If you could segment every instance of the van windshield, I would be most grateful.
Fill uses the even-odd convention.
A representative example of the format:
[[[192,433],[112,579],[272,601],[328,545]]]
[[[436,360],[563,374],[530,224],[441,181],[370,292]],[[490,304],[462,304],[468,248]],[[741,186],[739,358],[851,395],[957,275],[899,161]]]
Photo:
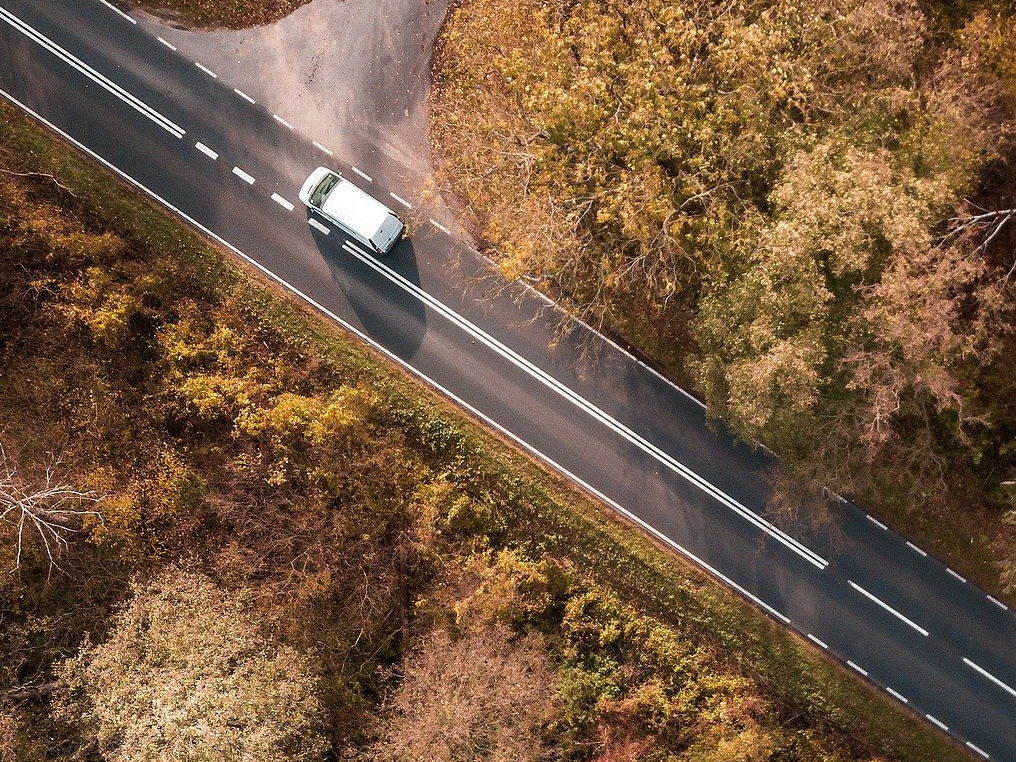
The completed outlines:
[[[321,181],[311,194],[310,201],[311,205],[320,208],[323,204],[325,199],[330,192],[338,183],[340,179],[338,175],[333,174],[329,174]]]

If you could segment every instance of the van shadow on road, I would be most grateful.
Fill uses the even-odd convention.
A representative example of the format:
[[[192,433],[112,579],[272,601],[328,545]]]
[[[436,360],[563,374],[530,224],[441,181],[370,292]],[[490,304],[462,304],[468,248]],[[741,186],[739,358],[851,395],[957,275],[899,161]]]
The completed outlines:
[[[401,240],[384,256],[368,254],[381,267],[381,273],[341,246],[349,240],[343,233],[331,226],[331,233],[325,234],[311,227],[314,240],[332,275],[333,280],[342,291],[355,315],[354,323],[368,336],[405,361],[411,361],[420,347],[427,332],[426,313],[424,305],[416,296],[408,292],[383,271],[393,271],[414,285],[420,286],[420,277],[413,242],[408,239]],[[322,222],[320,217],[308,210],[308,218]]]

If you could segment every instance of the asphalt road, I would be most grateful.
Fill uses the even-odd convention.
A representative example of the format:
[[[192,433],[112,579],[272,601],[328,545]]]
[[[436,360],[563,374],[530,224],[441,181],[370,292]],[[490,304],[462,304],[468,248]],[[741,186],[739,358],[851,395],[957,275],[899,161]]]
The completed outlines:
[[[769,459],[708,428],[701,404],[581,324],[561,332],[561,315],[536,294],[501,280],[473,251],[430,221],[420,198],[398,198],[401,187],[386,187],[335,157],[215,74],[212,60],[197,65],[100,0],[0,0],[0,91],[13,101],[284,285],[531,452],[730,585],[774,618],[791,627],[984,759],[1016,761],[1016,618],[1007,608],[850,504],[842,503],[834,526],[819,533],[781,531],[763,516]],[[414,234],[382,261],[369,256],[300,206],[295,195],[303,179],[318,163],[333,166],[410,219]]]

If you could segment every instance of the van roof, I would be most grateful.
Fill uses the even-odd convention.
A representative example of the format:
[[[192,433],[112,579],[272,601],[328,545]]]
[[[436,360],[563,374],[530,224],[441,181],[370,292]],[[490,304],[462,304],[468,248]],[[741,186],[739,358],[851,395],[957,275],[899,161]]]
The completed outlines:
[[[389,209],[347,180],[343,179],[330,192],[322,205],[322,211],[327,215],[337,219],[358,235],[365,239],[371,239],[378,231],[387,217],[391,213]]]

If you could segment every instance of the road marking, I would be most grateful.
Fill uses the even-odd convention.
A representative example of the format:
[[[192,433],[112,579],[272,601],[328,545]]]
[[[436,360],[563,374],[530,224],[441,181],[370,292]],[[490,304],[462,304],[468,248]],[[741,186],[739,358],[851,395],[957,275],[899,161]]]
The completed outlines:
[[[928,631],[918,625],[913,621],[868,591],[851,580],[848,579],[848,584],[863,595],[895,616],[926,637],[930,634]]]
[[[866,514],[867,519],[879,527],[884,530],[888,530],[887,525],[876,519],[870,515]]]
[[[926,718],[944,731],[948,731],[949,730],[948,726],[930,714],[925,714]]]
[[[179,216],[191,225],[230,250],[256,270],[285,288],[395,364],[428,384],[454,403],[505,436],[522,448],[613,508],[622,515],[718,578],[763,608],[786,624],[790,625],[790,619],[743,587],[615,501],[556,461],[433,379],[356,327],[251,257],[203,224],[187,214],[5,91],[0,88],[0,94],[5,98],[109,169]],[[309,217],[308,224],[320,226],[326,233],[329,229]]]
[[[963,657],[963,662],[989,680],[1016,698],[1016,690],[989,672],[966,657]]]
[[[913,550],[921,555],[926,557],[928,555],[926,551],[923,550],[911,542],[906,540],[906,545]]]
[[[477,327],[431,295],[355,245],[343,244],[367,265],[420,300],[483,344],[503,357],[590,416],[655,459],[675,473],[751,523],[821,570],[828,566],[828,561],[718,488],[673,457],[588,401],[583,397],[527,359]]]
[[[218,75],[213,71],[208,68],[199,62],[195,62],[196,67],[211,77],[217,79]]]
[[[1004,610],[1008,610],[1008,606],[1004,603],[989,594],[986,595],[987,599],[996,605]]]
[[[985,759],[990,759],[989,754],[981,749],[970,741],[966,741],[966,745]]]
[[[947,573],[948,573],[957,579],[961,582],[966,583],[967,579],[956,572],[950,568],[946,568]]]
[[[430,218],[429,221],[433,226],[447,234],[451,235],[451,231],[446,227],[432,218]]]
[[[311,216],[308,220],[308,224],[320,232],[327,235],[331,232],[330,228],[320,222],[316,219]]]
[[[255,178],[243,170],[238,167],[234,166],[232,170],[232,173],[250,185],[253,185],[255,182]]]
[[[892,688],[887,686],[886,691],[899,700],[904,703],[909,703],[907,698]]]
[[[242,91],[236,88],[233,88],[233,92],[240,97],[252,104],[256,104],[256,100]]]
[[[390,192],[390,196],[398,202],[403,205],[412,210],[412,205],[407,201],[393,192]]]
[[[295,129],[293,125],[278,115],[273,113],[273,118],[278,122],[284,126],[291,130]]]
[[[373,182],[373,178],[358,168],[354,165],[350,165],[353,172],[354,172],[369,182]]]
[[[112,10],[128,21],[133,24],[137,24],[137,21],[132,17],[115,6],[105,0],[100,0],[100,2],[108,8]]]
[[[330,156],[334,155],[332,151],[325,146],[320,143],[316,141],[312,141],[313,145],[320,150]]]
[[[156,40],[168,48],[173,51],[177,51],[177,47],[171,43],[160,36],[157,36]]]
[[[287,209],[287,211],[292,211],[294,208],[294,204],[283,197],[276,193],[271,194],[272,201],[273,200],[281,206]]]
[[[847,660],[847,664],[855,670],[864,676],[868,676],[869,673],[858,665],[850,660]]]
[[[0,7],[0,18],[15,29],[99,85],[137,111],[157,124],[175,137],[180,138],[185,134],[185,130],[139,99],[70,53],[5,9]]]
[[[807,638],[811,640],[820,646],[824,649],[828,649],[828,645],[824,642],[810,633],[808,633]]]
[[[195,146],[198,150],[209,157],[213,160],[217,160],[219,154],[214,151],[201,142],[197,142]]]

